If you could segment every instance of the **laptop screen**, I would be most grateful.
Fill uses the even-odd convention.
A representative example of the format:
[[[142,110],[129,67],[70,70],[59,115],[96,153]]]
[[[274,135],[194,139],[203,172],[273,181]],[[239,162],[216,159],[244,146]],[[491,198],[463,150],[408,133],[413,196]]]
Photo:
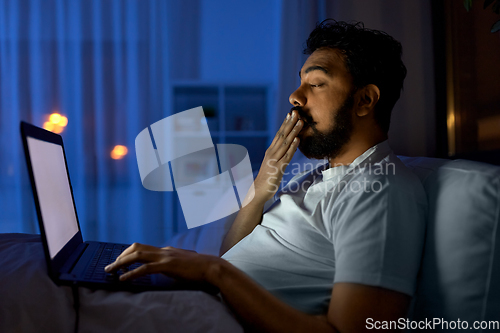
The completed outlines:
[[[52,260],[57,254],[71,239],[79,231],[76,213],[74,208],[66,166],[62,146],[57,144],[36,139],[31,137],[27,137],[27,143],[29,151],[37,193],[50,256]]]

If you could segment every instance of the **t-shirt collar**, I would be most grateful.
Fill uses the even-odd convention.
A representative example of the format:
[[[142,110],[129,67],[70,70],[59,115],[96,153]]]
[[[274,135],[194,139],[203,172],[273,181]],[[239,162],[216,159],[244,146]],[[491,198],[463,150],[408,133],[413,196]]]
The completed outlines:
[[[357,166],[370,159],[371,156],[375,154],[383,156],[386,156],[391,150],[387,140],[386,140],[371,147],[355,159],[351,164],[345,165],[335,166],[330,168],[326,168],[320,172],[322,172],[323,180],[327,180],[340,175],[344,175],[347,171],[357,167]]]

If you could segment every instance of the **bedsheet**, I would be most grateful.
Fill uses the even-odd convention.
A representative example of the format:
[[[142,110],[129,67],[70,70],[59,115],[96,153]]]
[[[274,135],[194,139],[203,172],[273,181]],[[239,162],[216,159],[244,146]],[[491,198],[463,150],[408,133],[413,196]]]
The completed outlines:
[[[200,291],[160,291],[136,293],[125,292],[95,291],[84,288],[79,288],[80,307],[78,332],[243,332],[242,328],[226,306],[216,297]],[[48,276],[42,246],[39,235],[17,234],[0,234],[0,332],[74,332],[76,316],[73,306],[73,295],[70,287],[55,285]]]

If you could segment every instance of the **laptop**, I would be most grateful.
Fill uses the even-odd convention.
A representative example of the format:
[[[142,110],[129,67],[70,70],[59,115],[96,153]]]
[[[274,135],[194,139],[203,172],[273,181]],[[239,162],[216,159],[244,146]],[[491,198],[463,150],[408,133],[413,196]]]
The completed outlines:
[[[124,271],[111,274],[105,272],[104,267],[115,260],[129,245],[88,241],[83,241],[75,204],[62,137],[54,133],[21,121],[21,133],[28,171],[31,183],[49,275],[56,284],[85,286],[94,289],[123,290],[136,292],[152,290],[193,289],[199,289],[197,286],[178,282],[161,274],[153,274],[130,281],[120,281],[119,277]],[[134,264],[125,270],[132,270],[141,264]]]

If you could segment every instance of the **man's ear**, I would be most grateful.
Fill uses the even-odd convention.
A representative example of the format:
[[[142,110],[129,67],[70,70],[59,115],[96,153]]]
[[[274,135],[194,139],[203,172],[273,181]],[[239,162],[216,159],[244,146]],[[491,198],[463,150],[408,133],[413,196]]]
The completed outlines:
[[[356,115],[360,117],[365,116],[371,112],[372,112],[380,97],[380,90],[375,84],[369,84],[358,90],[358,101],[356,109]]]

